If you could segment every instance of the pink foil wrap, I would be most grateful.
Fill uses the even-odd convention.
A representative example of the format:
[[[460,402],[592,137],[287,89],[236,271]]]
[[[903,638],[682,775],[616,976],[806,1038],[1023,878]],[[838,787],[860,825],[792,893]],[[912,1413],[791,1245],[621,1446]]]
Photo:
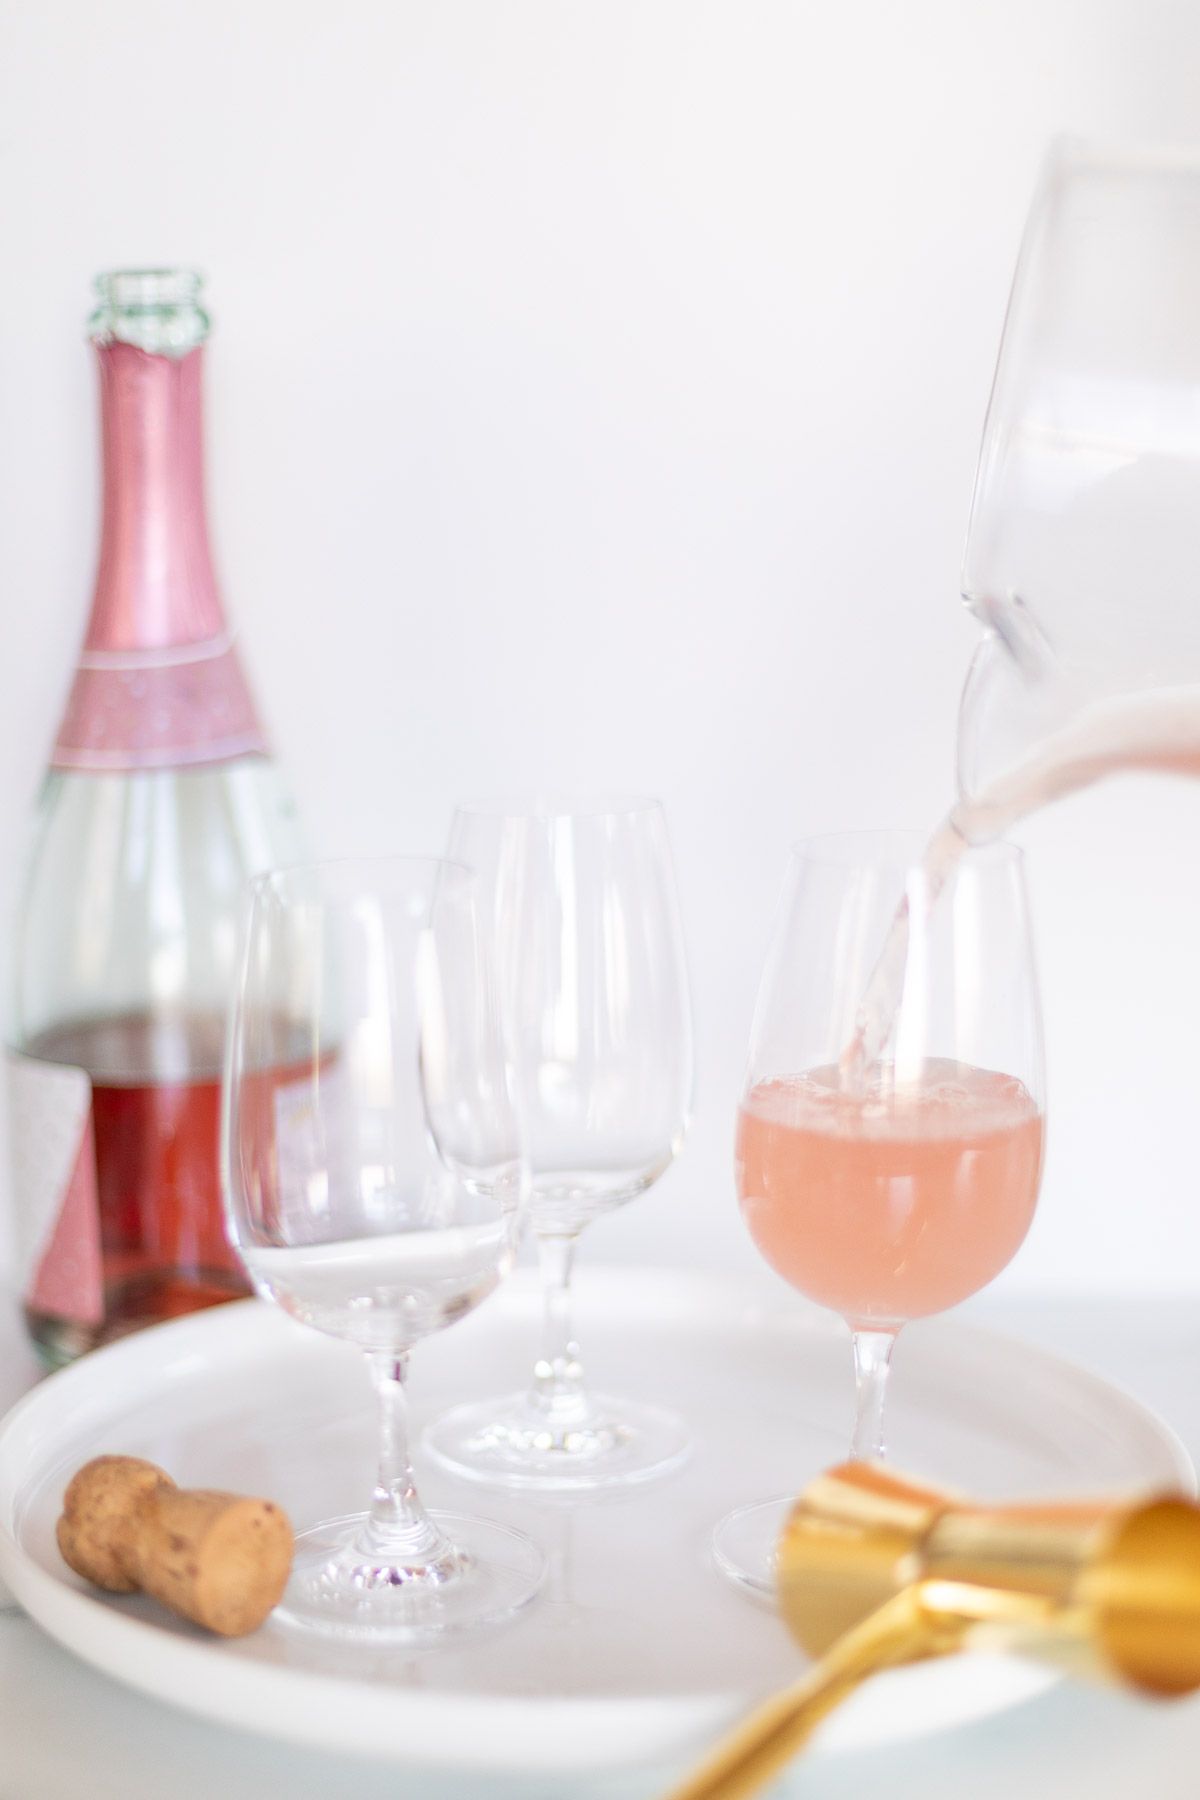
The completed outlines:
[[[206,527],[202,462],[201,349],[175,359],[116,340],[98,347],[101,376],[104,489],[100,559],[87,634],[51,761],[59,769],[122,771],[203,764],[266,751],[265,739],[227,628],[215,581]]]

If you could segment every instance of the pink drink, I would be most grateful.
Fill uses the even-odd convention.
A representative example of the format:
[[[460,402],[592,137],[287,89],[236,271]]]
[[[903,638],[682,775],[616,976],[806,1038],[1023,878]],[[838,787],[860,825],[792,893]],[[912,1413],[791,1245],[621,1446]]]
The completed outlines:
[[[883,1087],[877,1075],[859,1093],[840,1090],[834,1066],[759,1082],[740,1109],[737,1145],[737,1187],[749,1229],[764,1257],[794,1287],[860,1326],[890,1325],[951,1307],[985,1285],[1009,1262],[1026,1235],[1036,1204],[1043,1152],[1043,1119],[1029,1091],[1016,1078],[954,1062],[931,1058],[915,1083]]]

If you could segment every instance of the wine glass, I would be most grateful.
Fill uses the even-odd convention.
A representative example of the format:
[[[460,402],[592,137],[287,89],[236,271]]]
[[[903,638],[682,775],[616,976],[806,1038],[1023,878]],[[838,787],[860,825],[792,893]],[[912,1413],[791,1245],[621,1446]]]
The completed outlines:
[[[1038,1193],[1043,1151],[1043,1062],[1039,1007],[1020,851],[1004,843],[970,850],[961,840],[954,860],[940,837],[926,858],[918,836],[868,833],[812,839],[794,851],[758,1001],[737,1128],[736,1179],[744,1219],[763,1257],[797,1290],[843,1316],[852,1334],[858,1398],[851,1456],[869,1460],[884,1456],[883,1412],[890,1357],[902,1324],[953,1306],[987,1284],[1015,1255],[1031,1223]],[[717,1527],[713,1548],[721,1570],[750,1588],[772,1592],[774,1549],[790,1498],[739,1507]]]
[[[407,1449],[405,1375],[412,1345],[469,1312],[495,1288],[514,1260],[526,1176],[487,927],[473,873],[435,859],[398,858],[292,868],[268,873],[254,881],[226,1053],[222,1136],[225,1197],[231,1236],[257,1289],[300,1321],[365,1352],[380,1404],[380,1454],[377,1484],[367,1511],[321,1523],[301,1535],[279,1617],[353,1641],[414,1643],[503,1619],[531,1598],[544,1572],[541,1552],[520,1533],[484,1520],[425,1511],[416,1492]]]
[[[425,1437],[431,1455],[458,1473],[508,1486],[552,1490],[584,1489],[643,1480],[673,1465],[685,1455],[689,1439],[681,1420],[656,1406],[589,1393],[571,1328],[569,1285],[578,1235],[591,1220],[647,1190],[682,1148],[693,1080],[690,1004],[672,861],[663,809],[655,800],[604,800],[594,805],[496,802],[460,806],[452,823],[451,854],[477,869],[493,904],[502,994],[515,1040],[515,1066],[532,1172],[530,1213],[544,1282],[544,1340],[526,1393],[457,1409],[433,1425]]]

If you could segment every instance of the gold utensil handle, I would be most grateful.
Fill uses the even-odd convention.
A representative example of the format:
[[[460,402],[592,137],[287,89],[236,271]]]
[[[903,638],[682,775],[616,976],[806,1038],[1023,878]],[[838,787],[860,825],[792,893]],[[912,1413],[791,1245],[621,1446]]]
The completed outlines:
[[[768,1782],[795,1754],[823,1720],[869,1676],[885,1668],[948,1651],[956,1646],[957,1636],[950,1640],[944,1622],[931,1617],[923,1608],[916,1588],[903,1590],[838,1641],[800,1681],[768,1700],[717,1747],[696,1771],[662,1800],[744,1800]]]

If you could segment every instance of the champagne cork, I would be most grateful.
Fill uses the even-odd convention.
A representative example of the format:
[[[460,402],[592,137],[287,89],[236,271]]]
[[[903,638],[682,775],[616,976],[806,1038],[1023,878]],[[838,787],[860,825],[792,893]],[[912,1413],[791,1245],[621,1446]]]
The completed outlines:
[[[179,1489],[166,1473],[149,1462],[130,1457],[104,1456],[85,1464],[67,1486],[56,1535],[62,1557],[74,1571],[110,1593],[145,1592],[179,1615],[222,1636],[240,1636],[257,1629],[280,1599],[290,1571],[294,1535],[285,1513],[272,1502],[215,1491]]]

